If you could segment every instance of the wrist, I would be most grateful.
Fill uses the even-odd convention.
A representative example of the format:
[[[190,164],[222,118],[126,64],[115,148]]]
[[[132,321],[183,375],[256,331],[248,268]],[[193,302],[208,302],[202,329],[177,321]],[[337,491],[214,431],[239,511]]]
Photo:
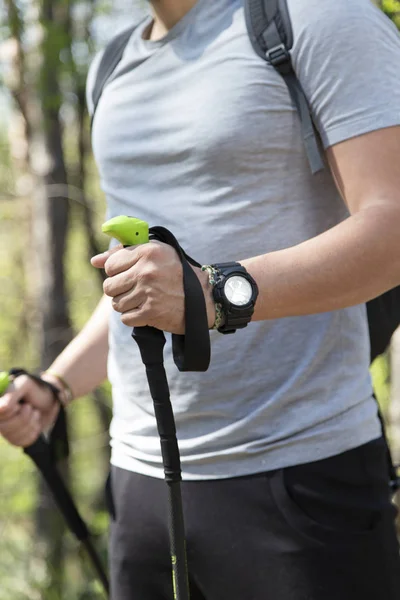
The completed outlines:
[[[208,278],[208,282],[211,292],[211,297],[214,309],[214,316],[212,325],[208,325],[210,329],[218,330],[222,326],[224,325],[225,320],[225,316],[222,305],[215,301],[214,292],[214,287],[217,281],[218,277],[218,273],[214,267],[210,265],[206,265],[202,267],[202,272],[206,273]]]
[[[60,401],[65,408],[71,403],[74,398],[74,394],[71,387],[64,377],[64,376],[56,372],[51,369],[41,372],[41,379],[47,381],[56,387],[60,391],[59,397]]]

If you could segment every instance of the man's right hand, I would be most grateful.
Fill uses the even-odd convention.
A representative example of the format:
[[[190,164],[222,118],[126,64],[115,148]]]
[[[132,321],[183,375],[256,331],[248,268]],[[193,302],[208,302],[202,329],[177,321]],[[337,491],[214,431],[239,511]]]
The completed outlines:
[[[0,399],[0,433],[7,441],[16,446],[26,448],[35,442],[42,432],[47,431],[54,423],[58,415],[59,405],[50,389],[40,386],[28,376],[22,375],[14,380]]]

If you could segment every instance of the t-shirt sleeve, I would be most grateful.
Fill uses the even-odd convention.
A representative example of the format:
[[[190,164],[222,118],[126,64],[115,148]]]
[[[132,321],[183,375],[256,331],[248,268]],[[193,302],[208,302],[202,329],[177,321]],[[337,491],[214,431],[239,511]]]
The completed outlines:
[[[97,54],[95,56],[90,66],[86,82],[86,101],[89,114],[92,116],[94,108],[93,97],[93,93],[97,75],[101,60],[104,53],[104,49]]]
[[[294,68],[309,102],[315,123],[319,131],[325,148],[350,138],[376,130],[400,124],[400,35],[394,24],[369,0],[289,0],[288,5],[292,23],[294,39],[292,54]]]

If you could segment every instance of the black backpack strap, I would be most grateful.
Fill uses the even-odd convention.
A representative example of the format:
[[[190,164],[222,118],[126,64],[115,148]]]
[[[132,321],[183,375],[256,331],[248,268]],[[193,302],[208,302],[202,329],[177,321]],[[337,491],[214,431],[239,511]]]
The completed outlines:
[[[93,105],[92,121],[105,86],[122,58],[124,51],[133,32],[137,28],[137,24],[133,26],[114,37],[105,49],[99,65],[92,95]]]
[[[305,148],[313,175],[323,169],[324,165],[317,139],[316,131],[312,119],[308,102],[292,66],[290,51],[293,45],[293,36],[291,23],[286,0],[246,0],[245,5],[246,22],[250,39],[256,53],[274,67],[284,79],[297,110],[300,118]]]
[[[367,309],[371,350],[371,364],[375,358],[386,351],[390,343],[393,334],[400,325],[400,286],[398,286],[367,302]]]

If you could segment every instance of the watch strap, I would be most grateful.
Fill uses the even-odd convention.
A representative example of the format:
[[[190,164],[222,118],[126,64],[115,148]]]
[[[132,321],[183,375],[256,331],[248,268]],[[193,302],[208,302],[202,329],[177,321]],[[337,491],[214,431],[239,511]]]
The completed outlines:
[[[215,301],[215,322],[211,330],[219,330],[220,327],[222,327],[225,321],[225,317],[223,309],[221,304]],[[209,279],[209,283],[213,289],[219,277],[219,273],[213,266],[209,265],[204,265],[206,266],[202,266],[202,271],[208,273]]]
[[[244,267],[240,263],[234,262],[227,262],[210,265],[214,275],[213,279],[214,281],[213,294],[216,305],[219,304],[225,317],[224,322],[218,329],[219,333],[228,334],[234,333],[238,329],[245,328],[251,320],[254,310],[255,302],[258,295],[258,288],[256,283]],[[253,289],[253,296],[252,301],[247,307],[236,306],[229,302],[225,296],[223,288],[225,282],[229,277],[235,275],[242,276],[250,283]]]

